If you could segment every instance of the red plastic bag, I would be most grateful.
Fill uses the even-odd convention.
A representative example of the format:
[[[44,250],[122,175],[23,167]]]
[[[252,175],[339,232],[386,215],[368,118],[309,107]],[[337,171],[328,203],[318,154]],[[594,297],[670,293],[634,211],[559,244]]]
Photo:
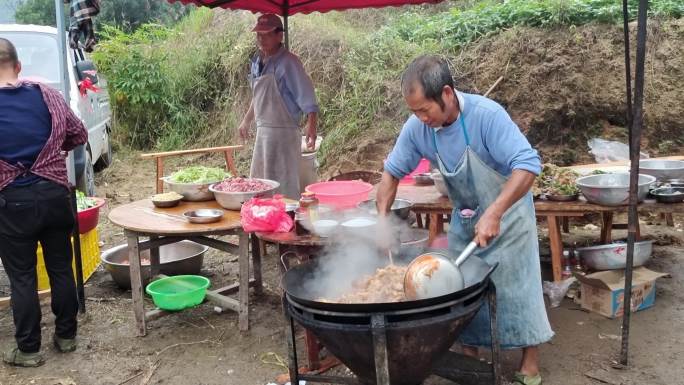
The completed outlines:
[[[279,194],[271,198],[253,198],[243,204],[241,210],[241,223],[244,231],[249,232],[289,232],[293,226],[293,219],[287,214],[285,202]]]

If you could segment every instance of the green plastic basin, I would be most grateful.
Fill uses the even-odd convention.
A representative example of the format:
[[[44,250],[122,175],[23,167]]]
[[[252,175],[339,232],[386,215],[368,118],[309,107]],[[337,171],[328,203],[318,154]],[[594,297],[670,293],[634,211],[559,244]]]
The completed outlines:
[[[194,275],[180,275],[176,276],[167,277],[154,281],[147,285],[146,291],[152,298],[155,305],[161,309],[176,311],[195,306],[203,302],[210,283],[208,279],[202,276]]]

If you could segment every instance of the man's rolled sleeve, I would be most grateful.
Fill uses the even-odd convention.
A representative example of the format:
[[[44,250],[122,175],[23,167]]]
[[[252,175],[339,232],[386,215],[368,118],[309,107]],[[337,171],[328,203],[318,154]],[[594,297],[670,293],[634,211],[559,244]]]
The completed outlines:
[[[412,172],[418,165],[421,159],[421,155],[413,140],[412,135],[410,121],[410,119],[404,126],[393,149],[389,155],[387,161],[385,162],[384,169],[394,177],[398,179],[401,179]]]
[[[511,172],[516,169],[525,170],[537,175],[541,172],[541,160],[536,150],[532,147],[527,139],[502,107],[500,110],[494,113],[489,127],[487,129],[486,140],[486,144],[492,156],[498,163],[506,165]]]
[[[294,54],[288,62],[287,81],[286,85],[294,97],[297,104],[304,114],[315,113],[319,113],[319,107],[316,98],[314,85],[311,79],[306,72],[301,62]]]

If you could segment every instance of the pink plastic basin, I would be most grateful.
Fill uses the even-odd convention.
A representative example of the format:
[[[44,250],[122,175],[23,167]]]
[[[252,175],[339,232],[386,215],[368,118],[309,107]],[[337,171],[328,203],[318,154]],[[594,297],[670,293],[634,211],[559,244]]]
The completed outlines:
[[[371,184],[361,181],[330,181],[315,183],[305,187],[305,191],[314,193],[319,200],[321,204],[329,205],[337,209],[353,208],[360,202],[368,199],[369,194],[373,188]]]
[[[404,185],[407,184],[415,184],[413,177],[413,175],[421,173],[426,173],[430,171],[430,162],[428,159],[422,158],[417,167],[409,174],[400,180],[400,184]]]

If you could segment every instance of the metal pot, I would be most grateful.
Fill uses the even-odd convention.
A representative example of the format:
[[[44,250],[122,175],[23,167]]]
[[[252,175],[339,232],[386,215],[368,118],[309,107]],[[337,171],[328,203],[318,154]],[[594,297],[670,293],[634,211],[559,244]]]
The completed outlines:
[[[578,178],[576,182],[582,193],[589,202],[601,205],[610,206],[617,206],[629,204],[629,182],[630,174],[626,173],[617,173],[615,174],[604,174],[587,176]],[[639,174],[637,198],[639,202],[643,201],[648,194],[650,185],[656,181],[655,177],[648,175]]]
[[[257,179],[264,183],[271,186],[269,189],[261,191],[251,192],[228,192],[216,190],[214,184],[213,184],[207,188],[213,195],[219,205],[229,210],[240,210],[243,203],[254,197],[272,197],[276,190],[280,187],[280,183],[276,181],[265,179]]]
[[[684,188],[678,187],[679,188],[671,187],[662,187],[651,190],[650,194],[655,197],[658,202],[665,203],[677,203],[684,202]]]
[[[639,161],[639,173],[650,175],[655,177],[660,181],[664,181],[670,179],[677,179],[684,178],[684,161],[680,160],[654,159],[648,159]]]
[[[603,270],[624,269],[626,266],[626,260],[627,244],[623,242],[617,242],[615,243],[579,248],[578,249],[581,259],[587,267],[597,270]],[[652,252],[652,247],[653,241],[647,240],[634,243],[634,248],[633,267],[642,266],[651,256]]]
[[[391,207],[391,212],[399,218],[404,220],[408,219],[413,203],[407,200],[403,199],[395,199]],[[357,206],[360,209],[372,215],[377,215],[377,202],[375,199],[371,199],[360,202]]]
[[[209,248],[191,241],[184,240],[184,241],[162,246],[160,248],[160,272],[166,275],[182,275],[187,274],[194,275],[199,274],[203,263],[203,256]],[[128,261],[128,246],[124,244],[113,247],[103,252],[100,258],[106,269],[110,274],[118,286],[124,289],[131,289],[130,276],[130,267]],[[147,264],[140,267],[144,286],[149,282],[151,273],[151,266]],[[149,249],[141,252],[141,259],[150,259],[150,254]]]

